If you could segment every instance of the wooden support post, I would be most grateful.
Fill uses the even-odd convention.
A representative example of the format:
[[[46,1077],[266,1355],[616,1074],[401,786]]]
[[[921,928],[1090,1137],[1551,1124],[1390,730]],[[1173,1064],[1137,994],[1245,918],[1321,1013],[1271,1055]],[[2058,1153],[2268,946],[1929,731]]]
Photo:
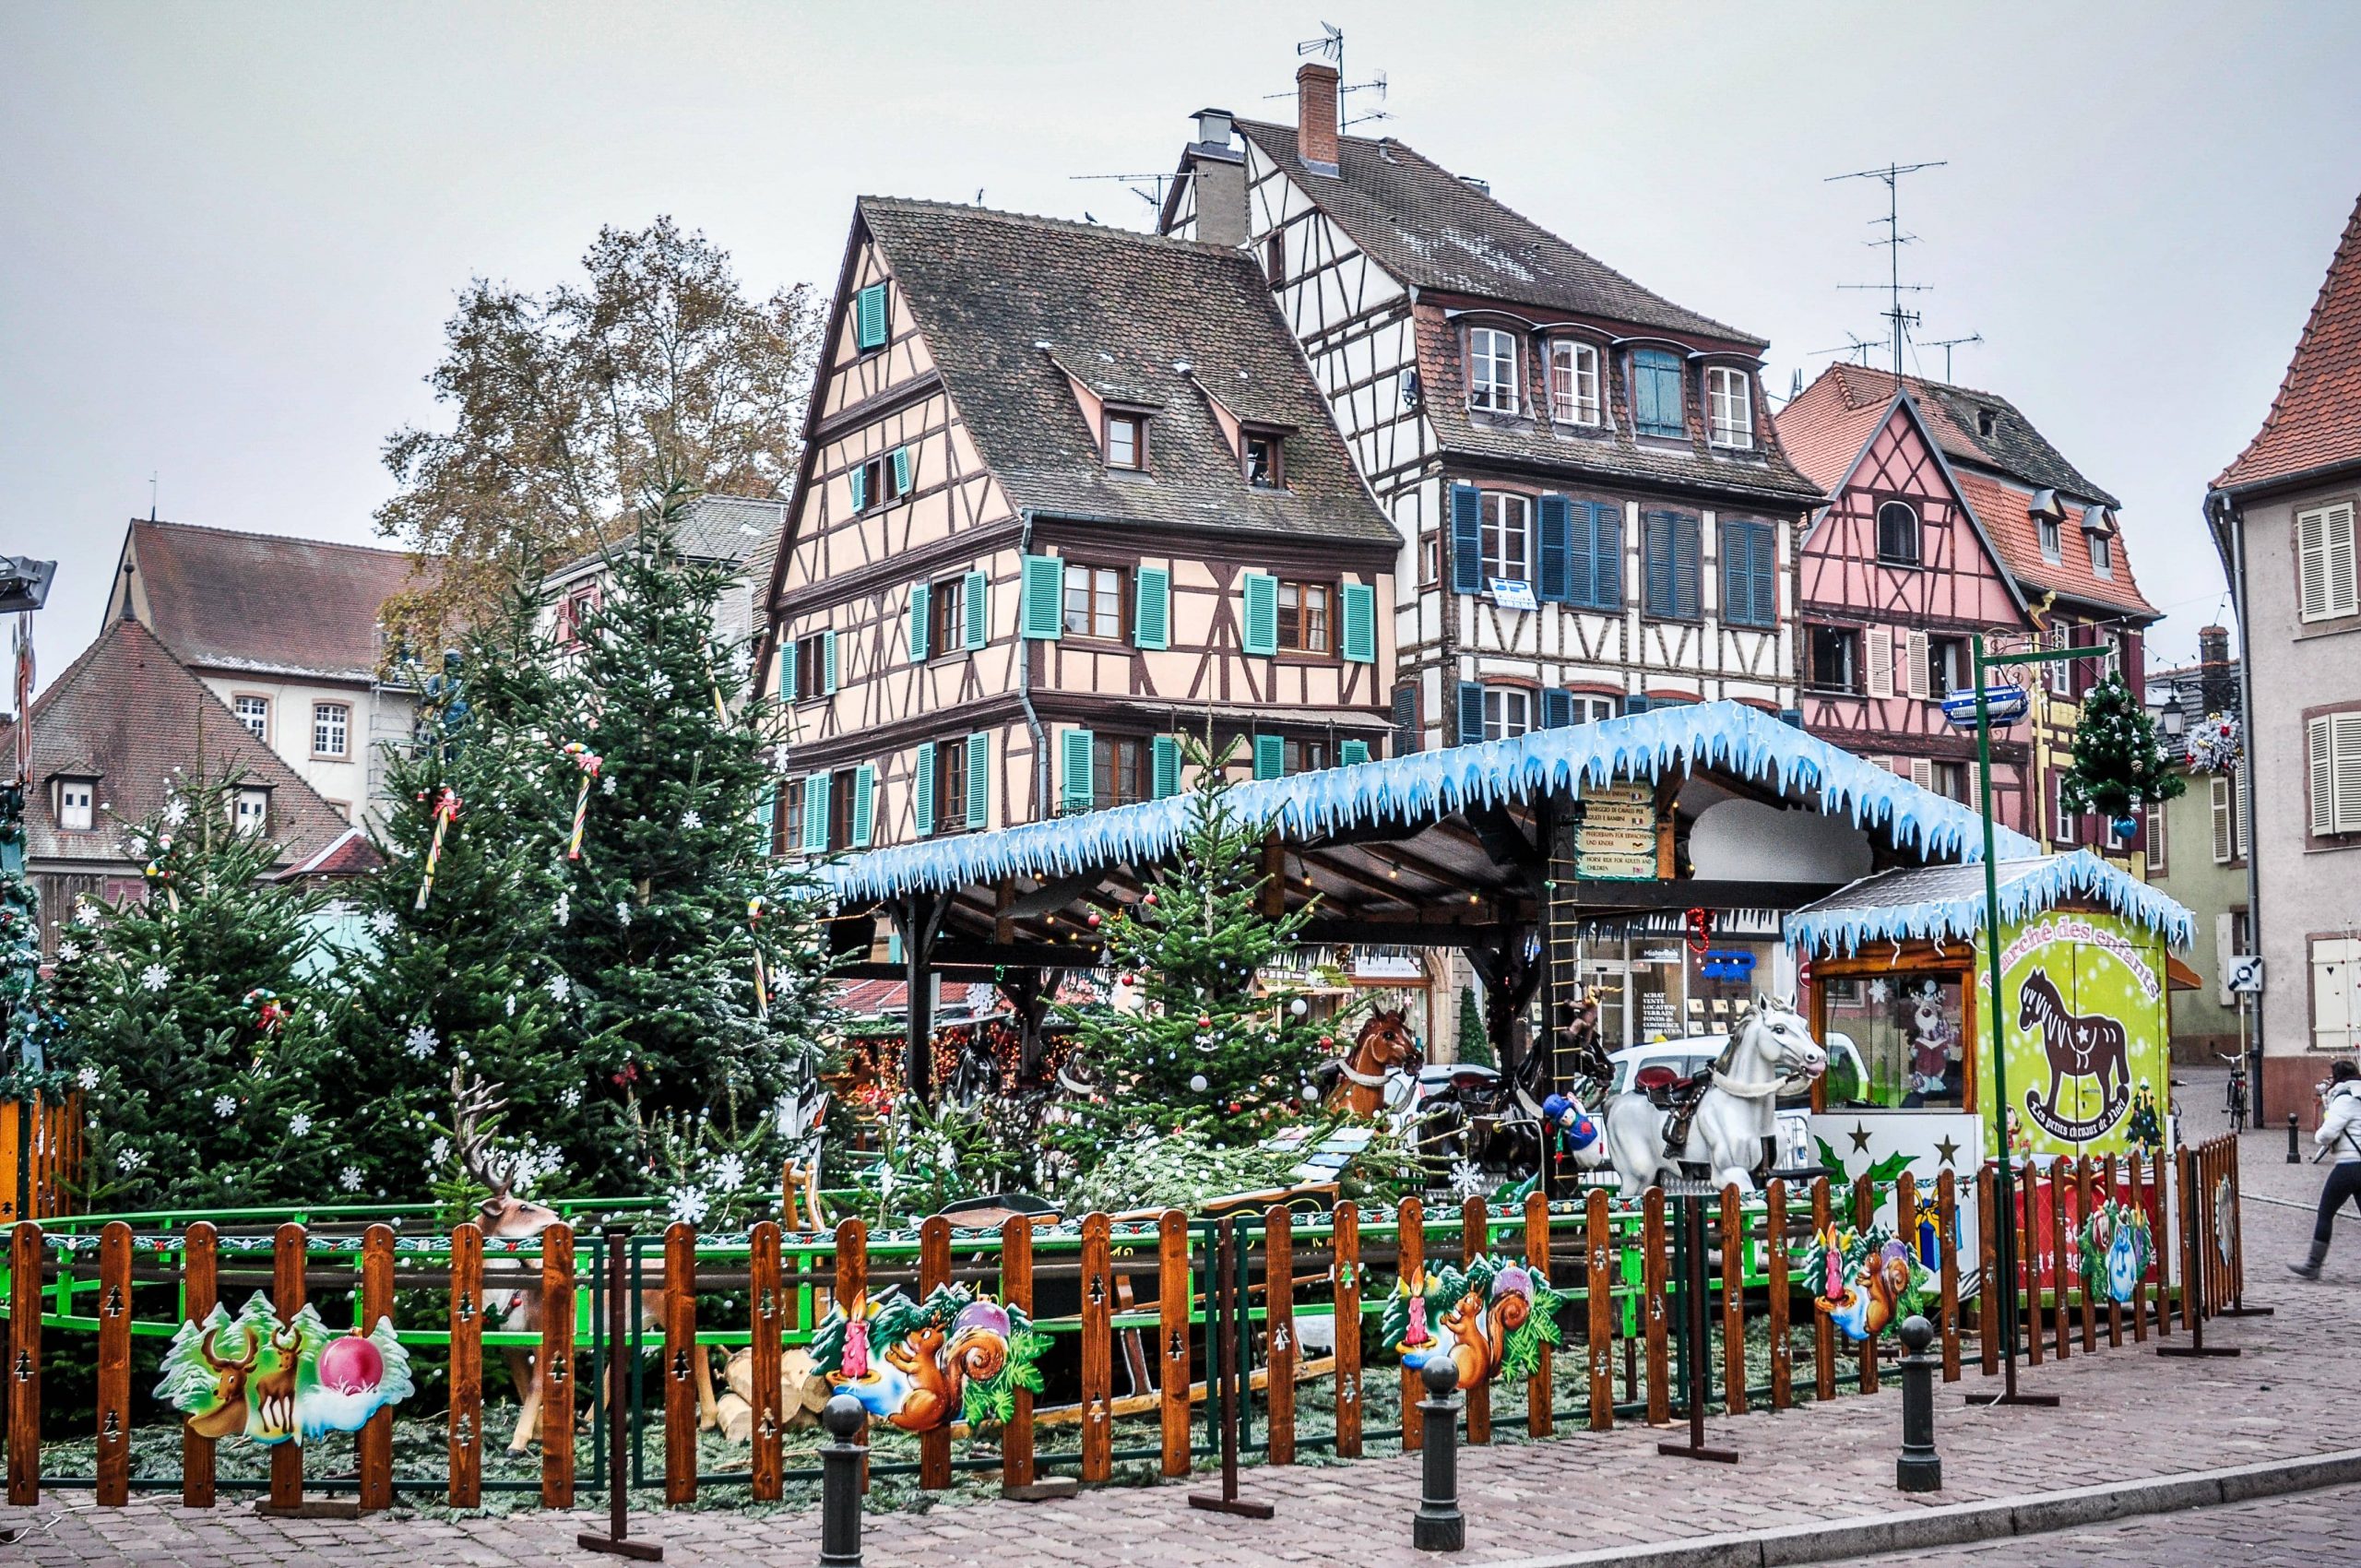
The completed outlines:
[[[869,1308],[869,1227],[857,1219],[847,1218],[836,1221],[836,1274],[835,1289],[836,1307],[848,1319]],[[853,1434],[853,1441],[860,1445],[860,1490],[865,1494],[869,1490],[869,1416],[860,1417],[860,1429]]]
[[[1588,1426],[1591,1431],[1611,1431],[1614,1421],[1613,1354],[1614,1320],[1613,1275],[1616,1262],[1608,1196],[1604,1188],[1593,1187],[1585,1199],[1584,1223],[1586,1323],[1589,1381],[1588,1396]],[[1540,1396],[1546,1405],[1549,1392],[1545,1383]]]
[[[1670,1376],[1667,1348],[1668,1311],[1667,1299],[1667,1243],[1664,1194],[1659,1186],[1649,1186],[1643,1195],[1642,1260],[1643,1298],[1643,1310],[1647,1393],[1647,1422],[1654,1427],[1670,1423]]]
[[[280,1324],[290,1324],[305,1302],[306,1233],[303,1226],[288,1222],[277,1228],[274,1240],[274,1277],[273,1305]],[[275,1512],[294,1512],[302,1508],[303,1469],[302,1443],[292,1441],[276,1444],[270,1449],[268,1507]]]
[[[1030,1218],[1017,1214],[1004,1221],[1002,1229],[1001,1281],[1004,1304],[1031,1315],[1034,1309],[1033,1258],[1033,1226]],[[1003,1488],[1014,1489],[1030,1488],[1036,1482],[1036,1455],[1033,1394],[1022,1387],[1014,1392],[1013,1414],[1002,1436]],[[1186,1296],[1185,1278],[1182,1294],[1184,1323]]]
[[[1833,1400],[1836,1394],[1834,1329],[1828,1313],[1813,1310],[1814,1375],[1814,1396],[1819,1401]],[[1827,1232],[1831,1227],[1833,1197],[1829,1177],[1815,1177],[1811,1190],[1812,1223],[1815,1236]],[[1818,1284],[1812,1284],[1816,1296]]]
[[[1546,1337],[1540,1344],[1536,1372],[1527,1379],[1527,1430],[1530,1437],[1548,1437],[1553,1431],[1552,1352]],[[1537,1189],[1527,1196],[1524,1208],[1525,1255],[1527,1265],[1548,1277],[1550,1264],[1551,1223],[1548,1198]]]
[[[1178,1207],[1165,1210],[1158,1218],[1158,1341],[1160,1351],[1161,1472],[1168,1478],[1186,1477],[1191,1471],[1191,1307],[1192,1295],[1187,1218]]]
[[[1959,1241],[1956,1175],[1947,1165],[1938,1175],[1936,1220],[1942,1322],[1941,1330],[1942,1382],[1958,1382],[1961,1376]]]
[[[951,1282],[951,1227],[948,1219],[937,1214],[923,1220],[919,1229],[918,1299],[923,1303],[936,1289]],[[942,1491],[952,1485],[951,1431],[947,1423],[919,1434],[920,1488],[927,1491]]]
[[[1106,1213],[1094,1211],[1081,1224],[1080,1271],[1082,1283],[1081,1319],[1081,1402],[1083,1406],[1081,1478],[1085,1483],[1105,1481],[1111,1473],[1111,1318],[1114,1295],[1109,1246],[1110,1222]]]
[[[1866,1172],[1855,1180],[1852,1194],[1853,1223],[1856,1229],[1866,1231],[1875,1220],[1876,1196],[1873,1185]],[[1879,1338],[1873,1335],[1862,1340],[1859,1350],[1859,1392],[1875,1393],[1879,1385]]]
[[[482,1415],[482,1231],[473,1221],[456,1226],[451,1237],[448,1401],[449,1505],[457,1509],[481,1506]],[[623,1484],[622,1478],[611,1478],[612,1484]]]
[[[1744,1413],[1749,1409],[1746,1332],[1744,1323],[1745,1218],[1736,1184],[1726,1184],[1721,1194],[1719,1214],[1725,1409],[1729,1414]]]
[[[1266,1456],[1273,1466],[1292,1465],[1295,1457],[1295,1371],[1298,1358],[1293,1310],[1292,1212],[1283,1204],[1270,1205],[1264,1216],[1264,1254],[1266,1402]]]
[[[1397,1271],[1401,1280],[1411,1282],[1414,1290],[1424,1271],[1424,1229],[1423,1203],[1417,1197],[1403,1198],[1397,1209]],[[1418,1406],[1425,1395],[1418,1370],[1405,1363],[1400,1368],[1402,1422],[1402,1443],[1405,1453],[1420,1449],[1423,1420]]]
[[[1461,1263],[1464,1269],[1484,1255],[1489,1246],[1489,1215],[1485,1200],[1479,1196],[1469,1196],[1462,1204]],[[1481,1380],[1465,1392],[1465,1441],[1472,1445],[1488,1445],[1490,1440],[1490,1387],[1489,1380]]]
[[[129,1496],[131,1271],[132,1232],[128,1223],[114,1221],[103,1228],[101,1242],[96,1405],[96,1500],[101,1506],[124,1506]]]
[[[184,1320],[202,1324],[218,1302],[218,1237],[214,1226],[202,1220],[192,1223],[185,1231],[183,1250],[182,1306]],[[216,1449],[214,1440],[194,1434],[184,1421],[182,1436],[182,1505],[193,1508],[212,1508],[216,1500]]]
[[[1988,1164],[1978,1170],[1976,1192],[1979,1224],[1977,1322],[1980,1370],[1984,1376],[1996,1375],[1999,1370],[1999,1337],[2005,1319],[1999,1301],[2004,1284],[1998,1279],[1998,1226],[2001,1221],[1996,1201],[1996,1173]]]
[[[13,1226],[10,1241],[10,1362],[7,1409],[7,1503],[13,1506],[29,1507],[39,1503],[41,1458],[41,1350],[44,1249],[39,1223],[20,1218]]]
[[[571,1226],[560,1222],[541,1231],[540,1336],[534,1372],[540,1390],[541,1499],[545,1508],[572,1508],[575,1497],[575,1340],[576,1301],[575,1286],[575,1235]]]
[[[662,1300],[663,1313],[663,1405],[665,1430],[665,1496],[668,1506],[694,1503],[697,1491],[697,1408],[694,1358],[702,1352],[695,1340],[695,1230],[685,1222],[675,1222],[665,1231]]]
[[[749,1279],[751,1411],[750,1494],[753,1502],[777,1502],[783,1497],[783,1458],[786,1413],[783,1409],[782,1371],[783,1337],[789,1313],[782,1266],[782,1229],[777,1222],[764,1220],[752,1227],[749,1237]]]
[[[391,1324],[393,1314],[396,1235],[388,1225],[373,1224],[363,1233],[360,1293],[356,1304],[355,1326],[365,1334],[374,1334],[381,1324]],[[356,1435],[359,1507],[365,1512],[392,1507],[392,1408],[379,1408]]]
[[[1347,1200],[1335,1206],[1333,1231],[1336,1426],[1335,1451],[1338,1457],[1359,1457],[1363,1452],[1361,1295],[1358,1208]]]
[[[1786,1211],[1786,1184],[1784,1179],[1773,1178],[1766,1185],[1764,1225],[1766,1262],[1766,1297],[1769,1339],[1772,1405],[1773,1410],[1787,1409],[1793,1406],[1792,1351],[1789,1317],[1792,1302]]]

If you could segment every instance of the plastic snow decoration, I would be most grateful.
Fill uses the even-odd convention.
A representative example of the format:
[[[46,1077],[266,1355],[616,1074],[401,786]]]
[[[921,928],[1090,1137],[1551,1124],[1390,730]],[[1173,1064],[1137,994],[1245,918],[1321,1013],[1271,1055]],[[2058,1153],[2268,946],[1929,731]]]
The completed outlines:
[[[171,972],[163,964],[151,962],[143,970],[139,978],[141,985],[149,992],[160,992],[169,985],[172,978]]]
[[[2234,773],[2243,761],[2242,737],[2238,719],[2225,712],[2212,712],[2187,731],[2185,738],[2188,760],[2192,770],[2204,773]]]
[[[439,1043],[439,1035],[430,1027],[421,1023],[412,1027],[405,1037],[404,1045],[408,1053],[415,1059],[424,1060],[430,1056]]]

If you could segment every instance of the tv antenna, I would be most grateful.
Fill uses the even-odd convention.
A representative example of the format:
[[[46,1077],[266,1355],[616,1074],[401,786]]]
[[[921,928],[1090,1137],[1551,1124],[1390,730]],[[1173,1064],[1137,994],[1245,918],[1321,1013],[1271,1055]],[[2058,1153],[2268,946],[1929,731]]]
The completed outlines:
[[[1984,342],[1979,332],[1964,337],[1939,340],[1921,345],[1928,348],[1941,348],[1944,351],[1944,381],[1948,384],[1952,382],[1952,350],[1958,346],[1979,344]]]
[[[1348,113],[1350,94],[1373,90],[1381,102],[1388,97],[1389,82],[1384,71],[1374,72],[1370,79],[1360,83],[1345,82],[1344,30],[1322,20],[1323,36],[1298,42],[1297,50],[1299,58],[1317,54],[1334,64],[1339,75],[1339,134],[1357,125],[1393,118],[1389,110],[1378,109],[1356,115]],[[1292,91],[1263,95],[1267,101],[1295,97]]]
[[[1947,160],[1933,160],[1905,165],[1894,164],[1828,177],[1824,183],[1873,178],[1884,182],[1889,193],[1889,213],[1884,219],[1869,220],[1886,226],[1887,237],[1866,244],[1885,245],[1889,252],[1889,279],[1883,284],[1838,285],[1840,291],[1883,291],[1889,294],[1890,307],[1883,315],[1891,324],[1890,339],[1897,381],[1904,374],[1903,355],[1908,327],[1920,324],[1919,313],[1904,310],[1902,300],[1903,293],[1928,291],[1932,286],[1901,283],[1899,277],[1899,257],[1902,245],[1915,242],[1916,236],[1903,233],[1898,223],[1898,187],[1902,175],[1947,165]]]

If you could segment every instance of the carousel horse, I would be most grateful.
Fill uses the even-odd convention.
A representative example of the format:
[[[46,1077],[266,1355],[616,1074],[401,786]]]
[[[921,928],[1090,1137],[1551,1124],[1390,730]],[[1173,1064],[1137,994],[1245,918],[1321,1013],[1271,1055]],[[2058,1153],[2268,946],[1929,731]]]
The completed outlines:
[[[1388,1092],[1394,1078],[1415,1072],[1417,1041],[1406,1023],[1405,1009],[1375,1012],[1360,1028],[1352,1047],[1344,1055],[1323,1066],[1320,1074],[1326,1110],[1347,1111],[1358,1116],[1374,1116],[1395,1098]]]
[[[1769,1166],[1776,1135],[1775,1099],[1789,1085],[1815,1081],[1826,1069],[1827,1056],[1788,1002],[1759,996],[1733,1025],[1727,1044],[1706,1072],[1672,1090],[1677,1108],[1668,1111],[1643,1088],[1617,1096],[1608,1108],[1606,1141],[1625,1199],[1634,1199],[1667,1175],[1679,1175],[1683,1165],[1703,1167],[1716,1186],[1735,1185],[1750,1192]]]

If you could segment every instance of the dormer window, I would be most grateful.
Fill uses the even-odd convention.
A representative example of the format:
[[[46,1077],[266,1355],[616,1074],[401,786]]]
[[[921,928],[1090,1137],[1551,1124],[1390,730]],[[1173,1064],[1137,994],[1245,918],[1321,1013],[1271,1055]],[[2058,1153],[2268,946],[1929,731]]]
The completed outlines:
[[[1146,418],[1143,414],[1109,410],[1105,417],[1105,461],[1109,469],[1142,471],[1146,468]]]
[[[1631,388],[1632,418],[1637,434],[1679,440],[1685,433],[1680,360],[1674,354],[1655,348],[1635,350],[1631,362]]]
[[[1250,486],[1260,489],[1284,489],[1285,483],[1283,441],[1275,433],[1260,433],[1249,430],[1243,435],[1244,472]]]
[[[1550,343],[1550,379],[1553,421],[1562,423],[1594,426],[1600,422],[1601,405],[1599,351],[1593,344],[1561,339]]]
[[[89,831],[95,827],[94,806],[96,780],[89,778],[62,778],[57,782],[56,819],[58,827],[65,831]]]
[[[1467,339],[1469,408],[1513,416],[1519,410],[1517,342],[1513,335],[1505,330],[1482,327],[1469,328]]]
[[[1743,369],[1716,365],[1706,370],[1705,382],[1708,405],[1709,441],[1714,445],[1734,449],[1750,449],[1753,445],[1750,378]]]

